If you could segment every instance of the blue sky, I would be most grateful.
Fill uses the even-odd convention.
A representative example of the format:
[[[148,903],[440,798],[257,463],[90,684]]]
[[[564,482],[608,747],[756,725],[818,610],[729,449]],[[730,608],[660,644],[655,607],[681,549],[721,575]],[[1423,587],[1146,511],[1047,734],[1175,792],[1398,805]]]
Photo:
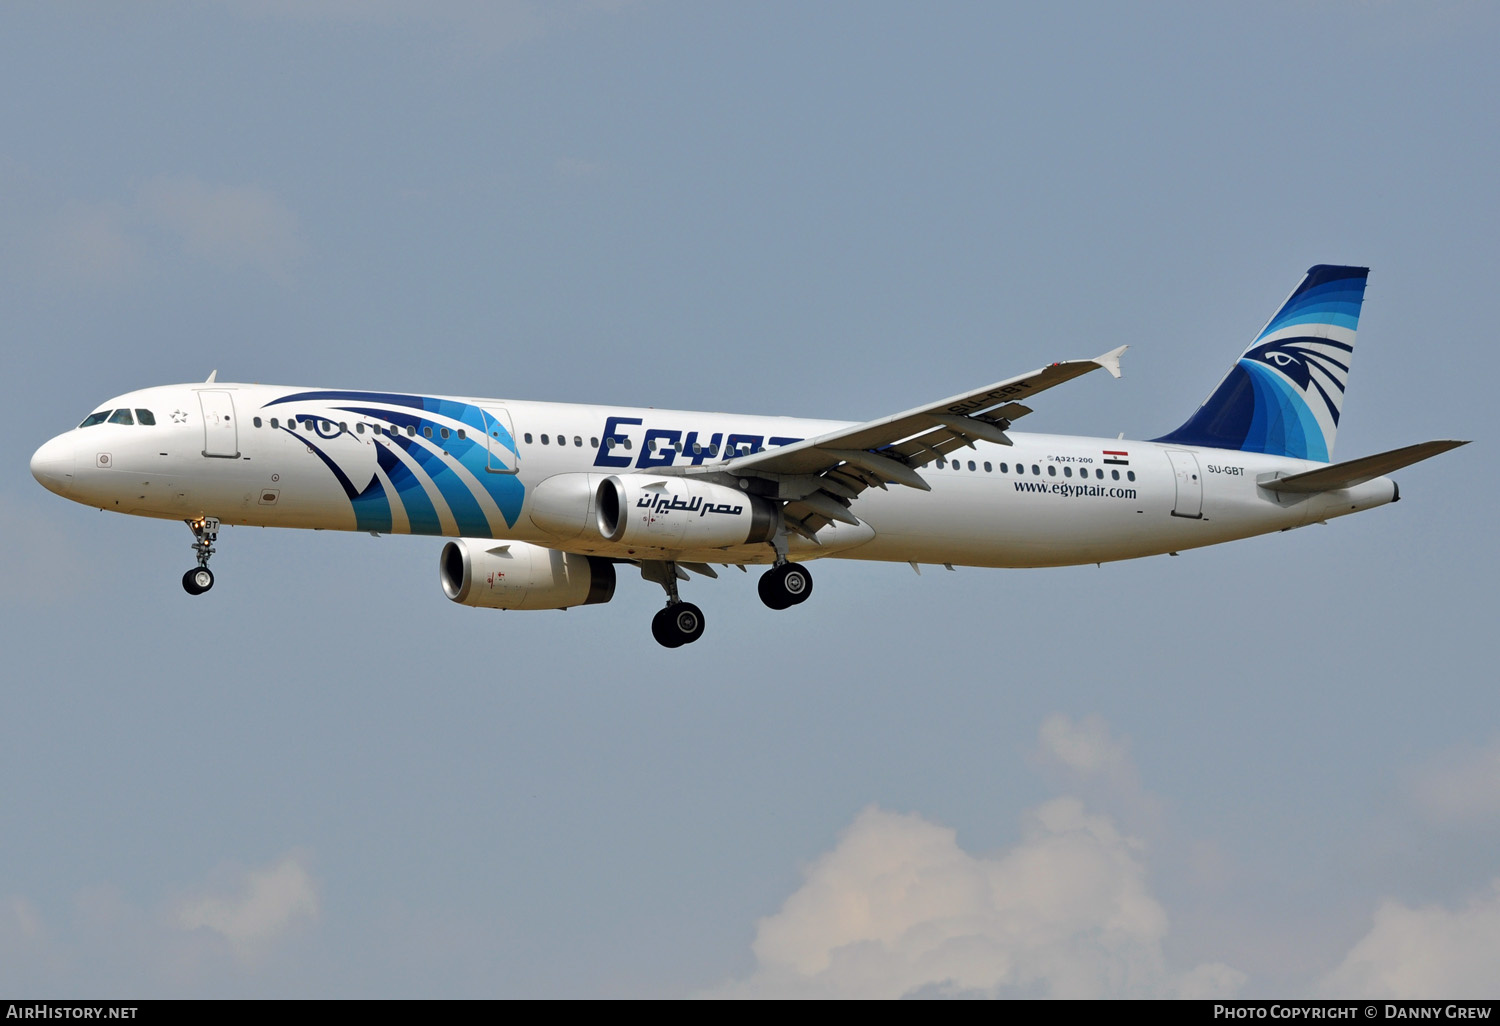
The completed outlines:
[[[1496,996],[1500,918],[1500,712],[1489,645],[1495,611],[1492,343],[1497,12],[1485,4],[1298,3],[1102,5],[267,2],[8,6],[0,18],[0,287],[6,423],[17,442],[0,475],[0,629],[9,668],[0,701],[0,992],[68,996],[377,996],[1318,994]],[[1350,458],[1433,437],[1476,444],[1400,474],[1403,502],[1323,526],[1157,560],[1040,572],[816,563],[817,595],[793,612],[765,610],[748,575],[692,584],[710,634],[667,657],[645,630],[660,589],[625,577],[612,604],[560,613],[471,611],[441,597],[432,540],[226,529],[211,597],[185,597],[186,528],[101,514],[45,494],[25,468],[33,448],[123,390],[202,377],[858,419],[875,417],[1044,364],[1130,344],[1120,382],[1098,374],[1046,395],[1028,430],[1151,438],[1185,419],[1311,263],[1372,267],[1336,456]]]

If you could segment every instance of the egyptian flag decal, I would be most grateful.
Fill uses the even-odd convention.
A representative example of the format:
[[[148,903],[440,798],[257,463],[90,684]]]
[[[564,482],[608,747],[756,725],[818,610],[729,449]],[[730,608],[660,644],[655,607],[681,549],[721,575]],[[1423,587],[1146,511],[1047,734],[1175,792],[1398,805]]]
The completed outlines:
[[[1129,465],[1128,451],[1119,451],[1103,450],[1103,457],[1102,462],[1106,464],[1121,465]]]

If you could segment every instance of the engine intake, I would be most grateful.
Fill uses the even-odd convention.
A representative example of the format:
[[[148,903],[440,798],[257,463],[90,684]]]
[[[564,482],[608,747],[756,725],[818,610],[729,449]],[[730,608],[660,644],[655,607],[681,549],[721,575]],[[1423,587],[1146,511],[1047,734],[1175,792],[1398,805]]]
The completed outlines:
[[[608,560],[555,550],[524,542],[479,539],[461,539],[445,544],[440,557],[440,577],[445,595],[452,601],[469,606],[508,609],[563,609],[573,606],[608,602],[612,598],[616,581],[614,565]]]

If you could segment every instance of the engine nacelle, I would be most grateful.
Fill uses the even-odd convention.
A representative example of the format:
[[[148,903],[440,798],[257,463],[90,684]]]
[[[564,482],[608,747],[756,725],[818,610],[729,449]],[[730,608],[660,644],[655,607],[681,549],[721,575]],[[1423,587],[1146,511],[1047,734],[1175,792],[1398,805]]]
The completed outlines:
[[[482,539],[461,539],[445,544],[440,557],[440,577],[445,594],[450,600],[470,606],[507,609],[561,609],[578,605],[602,603],[611,600],[617,579],[613,564],[607,560],[555,550],[523,542]]]
[[[592,540],[598,540],[595,523],[594,501],[598,486],[604,475],[588,473],[567,473],[547,478],[533,487],[527,501],[530,519],[537,527],[560,540],[569,540],[587,535]]]
[[[595,497],[596,525],[600,534],[611,542],[670,548],[715,548],[770,541],[776,531],[778,512],[775,503],[728,486],[678,477],[661,478],[643,474],[607,477],[599,484]]]

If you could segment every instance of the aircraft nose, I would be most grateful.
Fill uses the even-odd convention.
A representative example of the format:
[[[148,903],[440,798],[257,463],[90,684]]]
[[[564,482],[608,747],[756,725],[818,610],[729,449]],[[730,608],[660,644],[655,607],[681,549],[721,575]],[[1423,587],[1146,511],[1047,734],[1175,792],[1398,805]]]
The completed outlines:
[[[36,450],[30,461],[30,470],[37,481],[50,491],[66,496],[74,484],[74,456],[72,439],[64,435],[49,440]]]

